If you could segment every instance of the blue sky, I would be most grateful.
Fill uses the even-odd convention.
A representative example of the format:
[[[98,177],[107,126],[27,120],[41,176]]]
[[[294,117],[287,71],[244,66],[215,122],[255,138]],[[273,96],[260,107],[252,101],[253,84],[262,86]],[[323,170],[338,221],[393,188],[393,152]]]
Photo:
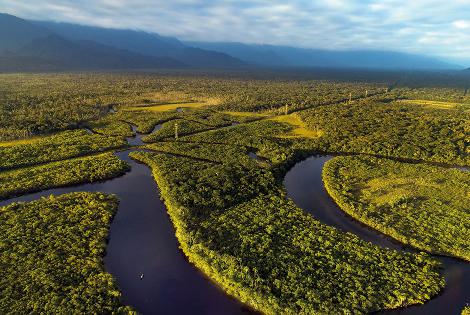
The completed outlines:
[[[293,1],[277,0],[205,0],[24,0],[0,0],[0,11],[31,19],[60,21],[117,28],[138,29],[176,37],[185,40],[218,41],[233,41],[251,43],[279,44],[300,47],[336,49],[372,49],[400,51],[438,56],[465,64],[470,64],[470,0],[384,0],[380,1],[364,0],[345,1],[341,0],[297,0]]]

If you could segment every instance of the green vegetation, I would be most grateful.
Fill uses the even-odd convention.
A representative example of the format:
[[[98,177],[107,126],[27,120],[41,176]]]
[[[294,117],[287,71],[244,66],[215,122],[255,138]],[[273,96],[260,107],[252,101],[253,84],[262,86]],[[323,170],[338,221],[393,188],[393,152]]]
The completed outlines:
[[[244,115],[237,115],[236,113],[226,112],[218,112],[210,110],[200,110],[196,111],[183,112],[180,117],[189,120],[193,121],[210,126],[215,127],[222,127],[230,125],[233,123],[243,123],[258,120],[266,116],[257,115],[252,113],[244,113]]]
[[[0,147],[0,170],[3,170],[56,161],[81,156],[88,154],[124,147],[128,143],[121,137],[112,137],[95,134],[90,134],[84,130],[74,130],[59,133],[48,137],[44,137],[30,143],[23,144],[5,147]]]
[[[181,136],[221,127],[228,126],[234,123],[238,123],[251,121],[259,119],[259,117],[252,115],[239,116],[228,113],[222,113],[209,110],[190,110],[182,112],[159,112],[139,110],[117,112],[114,119],[118,119],[129,122],[136,125],[139,132],[149,135],[142,139],[146,142],[154,142],[170,138],[174,138],[175,134],[175,124],[178,124],[178,135]],[[162,128],[156,132],[149,134],[157,124],[162,124]]]
[[[470,113],[463,113],[458,111],[427,108],[399,103],[357,102],[350,105],[342,104],[321,107],[298,113],[311,130],[321,130],[323,133],[316,143],[317,147],[325,152],[339,152],[362,153],[392,157],[399,157],[417,160],[421,160],[464,165],[470,165]]]
[[[21,139],[6,141],[4,141],[0,142],[0,148],[3,147],[9,147],[22,144],[30,144],[46,137],[47,136],[37,136],[28,138]]]
[[[293,126],[283,122],[279,122],[271,120],[262,120],[243,124],[237,125],[201,133],[181,138],[182,141],[211,144],[227,144],[246,147],[255,149],[258,155],[267,159],[276,164],[283,162],[294,155],[294,150],[290,147],[293,143],[288,139],[277,138],[276,135],[282,135],[293,131]]]
[[[97,120],[93,121],[87,124],[89,129],[90,129],[95,133],[108,136],[112,136],[131,137],[134,135],[130,124],[124,121],[119,120],[114,117],[114,115],[109,115]]]
[[[203,77],[199,74],[193,75],[163,74],[89,74],[45,74],[38,75],[4,74],[0,75],[0,141],[5,141],[74,128],[84,123],[103,117],[108,111],[109,106],[114,105],[128,106],[137,104],[154,105],[166,102],[175,103],[192,102],[197,99],[201,105],[209,105],[213,108],[235,111],[256,111],[276,110],[287,104],[291,110],[348,99],[350,94],[355,98],[363,95],[367,89],[371,95],[383,90],[383,86],[375,84],[341,83],[336,82],[307,80],[301,81],[270,80],[256,79],[256,75],[235,78],[231,76],[221,76]],[[159,114],[171,114],[171,112],[153,112]],[[180,103],[175,107],[183,107]],[[148,115],[149,111],[145,111],[144,115]]]
[[[469,110],[470,108],[470,102],[469,104],[465,104],[452,102],[434,101],[424,100],[402,100],[400,101],[406,104],[419,105],[426,107],[441,109],[448,109]]]
[[[0,199],[43,189],[111,178],[126,171],[129,166],[110,153],[101,153],[128,146],[124,138],[135,134],[130,124],[137,125],[137,132],[145,133],[145,148],[155,152],[133,152],[131,157],[149,165],[160,188],[182,248],[191,261],[232,295],[267,314],[362,313],[423,303],[439,292],[444,285],[439,263],[426,254],[404,253],[381,248],[322,224],[287,200],[281,183],[287,168],[303,156],[318,152],[365,154],[470,166],[470,122],[468,81],[440,80],[438,74],[426,74],[426,78],[401,73],[333,74],[304,73],[258,73],[176,73],[0,75]],[[101,258],[108,226],[116,207],[116,199],[100,194],[72,194],[24,204],[14,204],[0,210],[2,231],[2,271],[0,308],[8,313],[116,313],[131,311],[119,305],[119,293],[110,275],[103,272]],[[469,181],[467,173],[424,165],[413,165],[365,156],[335,159],[329,163],[324,175],[341,206],[360,220],[404,242],[425,250],[468,259],[468,201]],[[179,138],[174,140],[176,122]],[[249,157],[254,152],[260,159]]]
[[[112,178],[123,174],[129,169],[129,165],[115,156],[111,153],[97,155],[50,163],[42,165],[18,169],[4,172],[0,172],[0,200],[23,194],[47,189],[57,187],[83,183],[93,182]]]
[[[144,147],[151,150],[197,159],[222,164],[232,165],[239,164],[245,167],[251,167],[260,165],[260,162],[256,161],[248,156],[249,148],[242,146],[237,146],[221,144],[210,144],[192,143],[176,141],[177,142],[161,142],[147,145]]]
[[[178,131],[178,136],[182,136],[188,134],[199,132],[201,131],[213,129],[214,127],[203,124],[196,122],[183,119],[176,119],[163,123],[161,129],[143,138],[144,142],[152,142],[164,140],[166,138],[175,138],[176,127]]]
[[[377,247],[363,241],[354,235],[342,233],[315,220],[285,198],[276,178],[268,169],[249,163],[241,165],[233,161],[235,157],[220,150],[214,150],[208,158],[218,162],[196,160],[192,158],[162,154],[142,152],[131,153],[132,157],[149,165],[160,188],[183,251],[193,263],[221,285],[229,293],[259,310],[270,314],[281,313],[287,314],[310,313],[353,312],[361,313],[424,302],[439,291],[444,282],[439,275],[439,264],[424,254],[405,254]],[[205,145],[187,144],[167,144],[164,150],[181,152],[188,147],[188,155],[201,157],[205,155],[208,149]]]
[[[470,173],[462,171],[427,165],[403,163],[386,159],[381,159],[368,157],[350,156],[352,157],[336,157],[326,163],[323,176],[325,186],[330,194],[343,210],[358,220],[404,243],[429,252],[459,257],[470,261],[470,241],[468,237],[470,230],[470,210],[468,206],[470,199]]]
[[[178,109],[192,109],[199,108],[207,106],[211,106],[210,105],[204,102],[177,102],[175,103],[169,103],[153,105],[139,106],[134,106],[129,108],[125,108],[122,110],[134,110],[132,111],[139,110],[156,112],[160,112],[175,111]]]
[[[470,94],[465,91],[468,86],[468,79],[466,79],[465,86],[460,88],[455,85],[444,88],[443,82],[439,82],[434,86],[424,87],[427,85],[433,85],[429,82],[418,84],[422,86],[412,88],[414,87],[406,87],[398,89],[396,92],[400,97],[412,100],[422,100],[442,102],[449,102],[463,104],[470,104]]]
[[[152,132],[152,131],[156,125],[161,124],[167,121],[178,118],[179,114],[172,112],[156,112],[134,111],[120,111],[112,116],[116,119],[130,123],[137,126],[137,131],[144,134],[148,134]]]
[[[122,306],[120,302],[120,293],[112,276],[104,271],[102,260],[105,250],[105,242],[111,220],[117,209],[118,202],[115,197],[99,193],[75,193],[56,197],[52,196],[28,203],[15,203],[0,209],[0,250],[1,254],[0,285],[0,308],[4,314],[43,313],[59,313],[63,314],[78,313],[131,313],[131,308]]]
[[[295,127],[293,130],[288,133],[283,135],[279,135],[280,137],[291,138],[296,138],[300,137],[309,138],[318,138],[324,133],[319,129],[313,130],[308,128],[304,122],[301,119],[297,113],[292,113],[294,114],[277,116],[274,118],[272,120],[289,124]]]
[[[165,103],[191,103],[197,100],[201,103],[211,105],[211,109],[235,111],[267,111],[274,112],[283,111],[286,104],[290,111],[299,110],[363,97],[366,93],[370,96],[386,93],[387,97],[462,103],[470,103],[470,93],[465,93],[468,86],[468,79],[452,79],[447,76],[426,74],[374,73],[334,72],[328,73],[317,71],[287,73],[246,73],[241,73],[172,73],[108,74],[104,73],[62,74],[0,74],[0,141],[4,141],[69,129],[102,117],[107,113],[109,106],[128,106],[138,104],[150,106]]]

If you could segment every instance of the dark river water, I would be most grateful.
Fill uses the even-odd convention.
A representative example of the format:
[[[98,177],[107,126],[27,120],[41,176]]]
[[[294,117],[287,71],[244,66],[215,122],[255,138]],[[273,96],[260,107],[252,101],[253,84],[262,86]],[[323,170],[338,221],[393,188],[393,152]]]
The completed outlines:
[[[127,154],[133,149],[115,154],[130,164],[131,171],[118,178],[102,182],[47,190],[0,202],[0,206],[19,201],[31,201],[51,194],[55,195],[79,191],[96,191],[118,195],[120,202],[118,211],[111,225],[107,253],[104,259],[105,269],[115,277],[122,294],[124,304],[131,305],[143,314],[196,314],[214,315],[249,314],[254,312],[227,295],[189,263],[179,248],[172,223],[170,221],[163,203],[160,199],[159,190],[152,176],[149,168],[130,159]],[[327,156],[312,157],[299,163],[286,174],[284,183],[289,196],[302,208],[324,223],[355,234],[364,239],[380,246],[402,250],[401,245],[353,220],[342,212],[330,198],[324,189],[321,179],[323,164],[332,157]],[[400,314],[458,314],[468,300],[470,289],[469,264],[450,258],[438,258],[443,262],[447,285],[443,293],[424,305],[412,307],[387,313]],[[128,139],[132,146],[142,145],[141,134],[136,137]],[[154,130],[158,130],[162,125],[157,125]]]
[[[52,194],[56,195],[79,191],[96,191],[118,195],[120,202],[118,211],[111,225],[106,255],[104,259],[105,269],[115,277],[122,293],[123,303],[132,306],[143,314],[203,314],[207,315],[234,314],[244,314],[253,313],[247,307],[224,293],[221,289],[211,282],[191,264],[187,260],[178,245],[173,226],[166,212],[166,208],[160,199],[159,190],[147,166],[137,163],[128,157],[129,151],[117,152],[117,156],[129,163],[132,170],[121,177],[103,182],[48,190],[0,202],[1,206],[17,201],[29,201]],[[134,139],[129,139],[131,144],[141,144],[140,136]]]
[[[288,196],[301,208],[310,213],[318,220],[328,225],[333,226],[343,231],[354,233],[363,239],[379,246],[397,250],[411,250],[388,238],[379,232],[369,228],[355,220],[343,212],[330,197],[324,188],[321,176],[324,163],[333,157],[331,156],[314,156],[296,164],[286,175],[284,181]],[[423,305],[415,306],[384,312],[388,314],[459,314],[465,305],[470,302],[470,264],[461,260],[446,257],[433,256],[443,262],[443,272],[446,282],[446,286],[442,293]]]

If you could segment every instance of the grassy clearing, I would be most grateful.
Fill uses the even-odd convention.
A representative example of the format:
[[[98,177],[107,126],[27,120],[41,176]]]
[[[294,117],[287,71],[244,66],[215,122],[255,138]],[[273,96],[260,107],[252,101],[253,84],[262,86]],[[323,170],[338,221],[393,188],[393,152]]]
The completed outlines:
[[[287,123],[295,127],[288,134],[279,135],[279,137],[284,138],[295,138],[299,137],[312,138],[316,138],[320,137],[324,133],[319,129],[315,130],[309,129],[305,123],[301,119],[298,115],[294,113],[295,114],[283,115],[274,117],[269,119],[271,120],[279,122]]]
[[[227,114],[232,116],[241,117],[252,117],[261,118],[265,118],[271,116],[268,114],[259,113],[249,112],[244,112],[226,111],[222,111],[222,113]]]
[[[427,107],[439,109],[470,109],[470,104],[459,103],[451,102],[436,101],[430,100],[401,100],[398,102],[406,104],[421,105]]]
[[[0,209],[0,250],[1,254],[0,285],[0,308],[3,314],[102,314],[132,313],[130,307],[123,307],[120,301],[121,294],[112,275],[105,272],[102,259],[106,248],[106,239],[111,221],[117,210],[118,202],[115,197],[99,193],[73,193],[68,195],[52,196],[27,203],[15,203]]]
[[[205,102],[189,102],[187,103],[177,103],[163,104],[147,106],[140,106],[126,107],[122,108],[122,110],[129,111],[142,111],[162,112],[175,111],[180,108],[185,109],[196,109],[201,108],[206,106],[210,106],[211,105]]]
[[[470,173],[458,170],[420,164],[403,163],[386,159],[353,156],[355,157],[337,157],[326,163],[323,175],[325,186],[330,194],[343,210],[358,220],[406,244],[433,253],[454,256],[470,261],[470,241],[468,237],[470,230]]]

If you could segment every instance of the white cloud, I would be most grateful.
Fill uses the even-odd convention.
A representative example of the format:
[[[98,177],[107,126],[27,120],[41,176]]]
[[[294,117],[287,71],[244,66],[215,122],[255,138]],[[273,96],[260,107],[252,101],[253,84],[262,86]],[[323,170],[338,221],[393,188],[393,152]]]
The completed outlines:
[[[208,41],[233,41],[290,45],[304,47],[338,49],[387,49],[470,59],[470,0],[415,0],[411,1],[395,0],[286,0],[42,0],[40,4],[35,0],[0,0],[0,10],[25,18],[51,20],[110,27],[140,29],[185,39]]]
[[[461,20],[457,20],[452,23],[453,26],[458,29],[466,29],[470,28],[470,21]]]

